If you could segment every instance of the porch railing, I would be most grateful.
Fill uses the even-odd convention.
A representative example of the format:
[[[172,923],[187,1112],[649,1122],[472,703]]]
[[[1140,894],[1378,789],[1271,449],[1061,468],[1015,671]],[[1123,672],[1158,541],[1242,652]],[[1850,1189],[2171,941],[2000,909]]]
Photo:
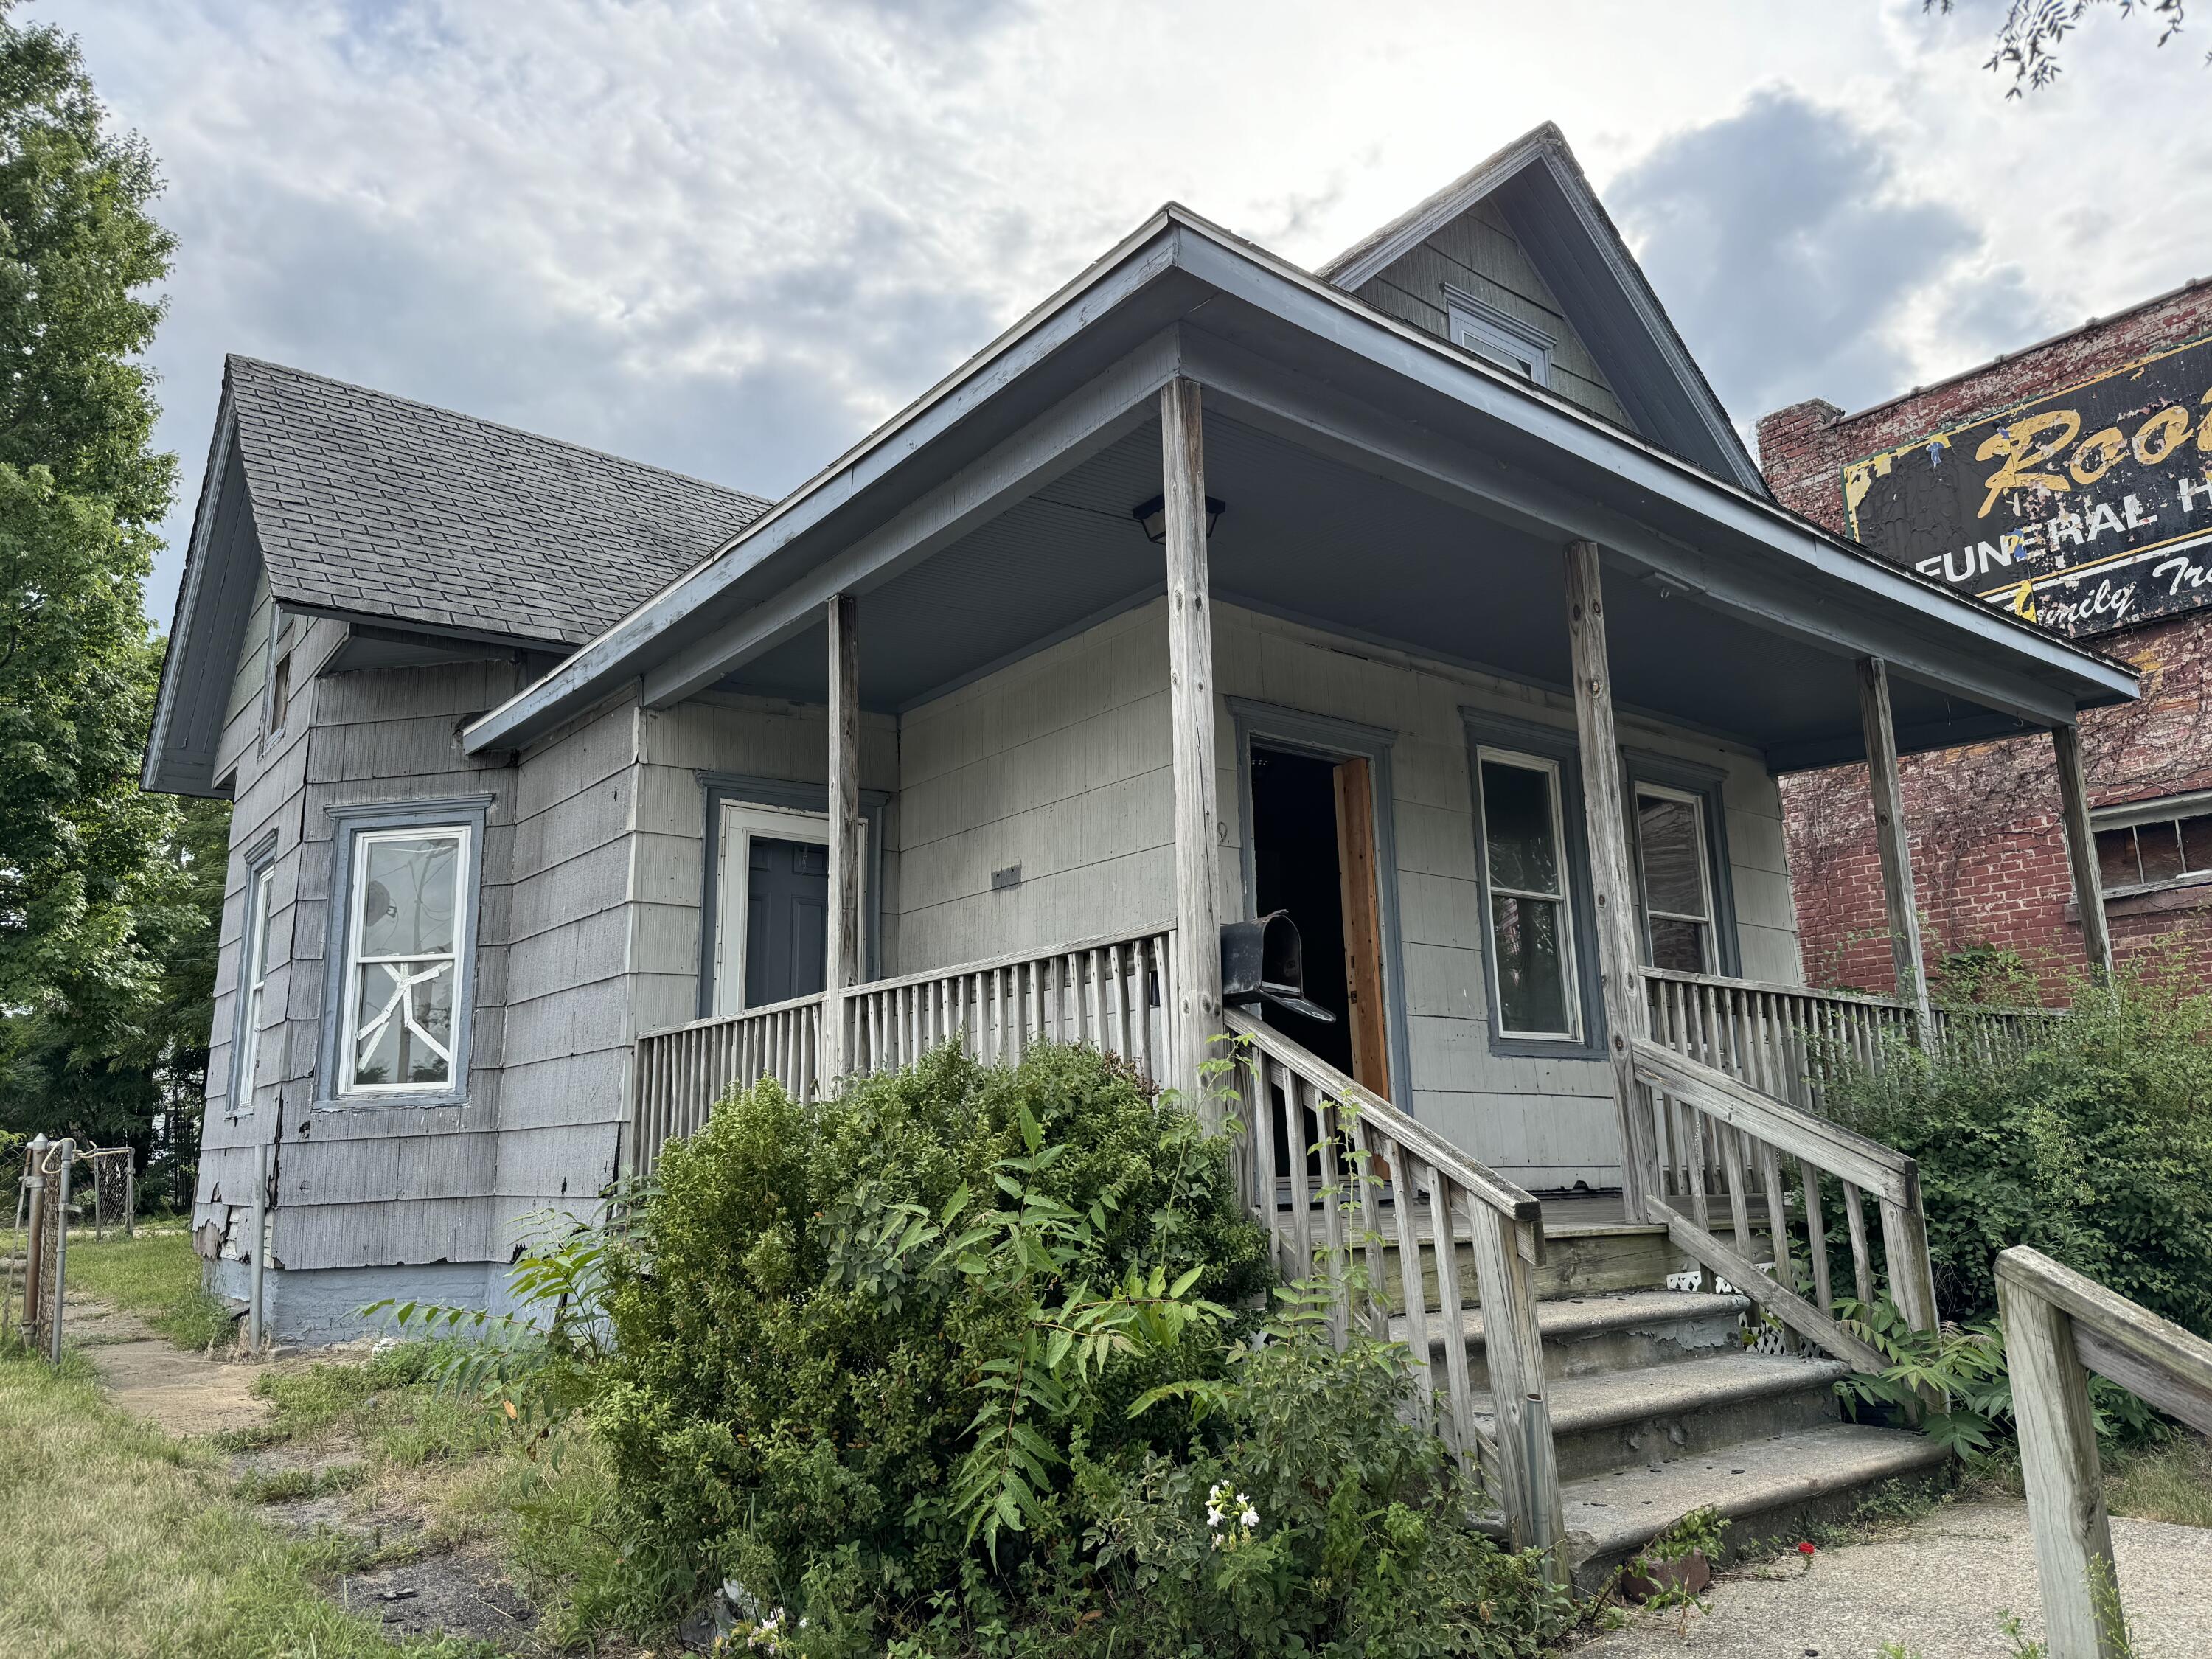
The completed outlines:
[[[1654,1041],[1796,1106],[1824,1111],[1826,1083],[1841,1062],[1879,1067],[1887,1043],[1911,1036],[1915,1010],[1907,1002],[1867,994],[1814,989],[1646,968],[1644,971]],[[1939,1042],[1967,1043],[1986,1054],[2017,1053],[2032,1042],[2039,1028],[2057,1016],[2057,1011],[2033,1007],[1950,1006],[1933,1010],[1934,1035]]]
[[[1170,930],[1155,929],[1138,935],[1090,940],[1045,952],[1012,956],[858,986],[843,998],[850,1068],[855,1073],[895,1069],[955,1036],[968,1053],[985,1060],[1017,1060],[1033,1041],[1083,1042],[1127,1060],[1151,1078],[1170,1073]],[[665,1143],[702,1128],[714,1103],[731,1090],[773,1076],[795,1096],[819,1088],[824,997],[819,994],[647,1033],[636,1043],[635,1099],[628,1157],[633,1174],[650,1175]]]
[[[1254,1216],[1267,1231],[1282,1276],[1297,1281],[1323,1267],[1336,1289],[1331,1319],[1340,1346],[1357,1320],[1378,1338],[1389,1338],[1388,1258],[1394,1248],[1424,1420],[1434,1418],[1431,1399],[1443,1401],[1434,1428],[1499,1505],[1517,1547],[1550,1549],[1565,1536],[1531,1267],[1542,1262],[1545,1245],[1540,1202],[1307,1051],[1249,1016],[1231,1009],[1225,1021],[1239,1043],[1249,1127],[1241,1180]],[[1473,1389],[1462,1310],[1471,1289],[1480,1299],[1490,1396],[1484,1403]],[[1455,1242],[1472,1239],[1475,1285],[1462,1286]],[[1355,1246],[1364,1260],[1366,1294],[1355,1292],[1349,1271]],[[1442,1340],[1431,1340],[1426,1283],[1435,1283]]]

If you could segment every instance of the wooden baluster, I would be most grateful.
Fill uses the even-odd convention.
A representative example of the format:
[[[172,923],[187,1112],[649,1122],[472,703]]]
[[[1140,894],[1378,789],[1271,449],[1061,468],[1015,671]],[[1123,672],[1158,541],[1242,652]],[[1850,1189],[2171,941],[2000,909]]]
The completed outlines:
[[[1425,1428],[1434,1425],[1434,1395],[1438,1392],[1422,1266],[1417,1190],[1419,1180],[1419,1165],[1401,1143],[1389,1142],[1393,1179],[1393,1199],[1399,1249],[1400,1273],[1407,1326],[1407,1345],[1417,1383],[1414,1403],[1419,1422]],[[1455,1334],[1456,1315],[1446,1326],[1445,1339],[1447,1345]]]
[[[1875,1300],[1875,1287],[1860,1189],[1850,1181],[1844,1181],[1841,1185],[1853,1260],[1855,1286],[1858,1303],[1870,1310]]]
[[[1378,1340],[1388,1340],[1389,1330],[1386,1249],[1382,1236],[1378,1188],[1380,1178],[1376,1173],[1376,1135],[1363,1116],[1352,1119],[1352,1142],[1361,1155],[1354,1159],[1351,1177],[1356,1184],[1359,1224],[1367,1273],[1365,1322],[1370,1336]]]
[[[1266,1061],[1256,1049],[1247,1050],[1242,1069],[1248,1098],[1247,1111],[1251,1120],[1255,1178],[1251,1194],[1254,1208],[1267,1234],[1272,1254],[1280,1226],[1276,1170],[1276,1130],[1274,1115],[1269,1099]]]
[[[1107,947],[1109,1005],[1110,1012],[1112,1051],[1127,1060],[1133,1057],[1129,1030],[1129,992],[1125,980],[1121,946],[1116,943]]]
[[[1799,1289],[1791,1247],[1791,1230],[1788,1212],[1787,1195],[1783,1184],[1783,1165],[1771,1145],[1762,1140],[1759,1146],[1761,1175],[1765,1191],[1769,1224],[1772,1239],[1772,1279],[1794,1295]],[[1795,1353],[1802,1350],[1798,1334],[1784,1324],[1782,1340],[1786,1352]]]
[[[1444,1357],[1452,1431],[1450,1441],[1465,1473],[1479,1477],[1474,1402],[1464,1331],[1466,1297],[1461,1285],[1456,1252],[1455,1199],[1449,1179],[1432,1166],[1427,1166],[1429,1213],[1435,1246],[1439,1304],[1443,1317]]]
[[[1832,1316],[1833,1305],[1820,1170],[1809,1160],[1799,1159],[1799,1169],[1805,1197],[1806,1228],[1809,1258],[1814,1279],[1815,1304],[1822,1313]]]
[[[1690,1103],[1677,1101],[1677,1108],[1684,1120],[1690,1198],[1693,1221],[1701,1231],[1711,1231],[1707,1182],[1708,1156],[1706,1147],[1709,1133],[1704,1114]],[[1709,1272],[1700,1268],[1701,1281],[1711,1279]]]
[[[1322,1218],[1328,1262],[1328,1272],[1334,1290],[1331,1312],[1331,1332],[1340,1352],[1348,1344],[1350,1332],[1351,1292],[1347,1281],[1350,1268],[1346,1209],[1352,1196],[1346,1187],[1344,1164],[1338,1144],[1342,1115],[1337,1103],[1316,1091],[1310,1095],[1316,1111],[1322,1187],[1318,1196],[1323,1206]]]
[[[1285,1067],[1271,1065],[1271,1074],[1279,1087],[1285,1102],[1291,1211],[1290,1236],[1294,1244],[1295,1270],[1285,1273],[1287,1279],[1296,1282],[1310,1277],[1314,1270],[1311,1195],[1307,1162],[1313,1144],[1306,1131],[1303,1081]]]
[[[1724,1160],[1724,1173],[1729,1200],[1735,1249],[1747,1260],[1756,1260],[1751,1237],[1746,1187],[1747,1158],[1742,1130],[1715,1120],[1715,1131]]]
[[[1938,1319],[1924,1220],[1917,1207],[1894,1203],[1884,1198],[1880,1206],[1891,1296],[1914,1330],[1925,1332],[1936,1329]]]

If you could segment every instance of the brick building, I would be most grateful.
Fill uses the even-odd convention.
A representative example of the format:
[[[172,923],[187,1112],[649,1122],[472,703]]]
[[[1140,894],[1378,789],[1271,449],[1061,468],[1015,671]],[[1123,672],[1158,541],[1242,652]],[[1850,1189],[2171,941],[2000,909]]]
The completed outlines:
[[[1933,577],[2030,615],[2142,671],[2142,702],[2084,714],[2081,731],[2115,954],[2123,961],[2155,949],[2212,978],[2212,283],[2201,278],[2155,299],[1852,415],[1816,398],[1768,414],[1757,426],[1762,466],[1780,501]],[[1907,757],[1901,767],[1927,963],[1939,991],[2022,991],[2014,959],[2053,992],[2086,963],[2061,827],[2051,743],[2036,735]],[[1864,767],[1798,773],[1783,780],[1789,848],[1805,969],[1810,982],[1888,990],[1893,979]],[[2003,499],[2019,510],[2022,534],[1953,533],[1983,483],[1982,513],[2000,503],[2001,483],[2043,483]],[[1964,509],[1929,510],[1923,500],[1869,514],[1875,492],[1935,494],[1936,472],[1969,484]],[[2086,423],[2047,410],[2103,399]],[[2043,431],[2072,447],[2081,429],[2112,421],[2069,451],[2036,440]]]

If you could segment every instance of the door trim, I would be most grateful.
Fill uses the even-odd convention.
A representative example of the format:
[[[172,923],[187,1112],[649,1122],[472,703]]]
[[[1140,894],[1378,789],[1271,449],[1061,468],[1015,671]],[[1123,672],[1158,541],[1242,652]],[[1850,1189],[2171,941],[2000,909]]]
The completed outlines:
[[[1249,916],[1255,910],[1256,890],[1250,762],[1253,742],[1333,762],[1362,757],[1369,763],[1373,812],[1372,831],[1392,1104],[1417,1117],[1410,1074],[1410,1048],[1401,932],[1391,764],[1396,731],[1237,696],[1223,698],[1234,720],[1237,797],[1240,828],[1240,914]]]
[[[720,910],[719,842],[722,808],[726,802],[811,814],[827,820],[827,784],[700,769],[694,774],[702,791],[702,880],[696,1007],[698,1018],[714,1018]],[[863,943],[860,971],[863,983],[882,976],[883,864],[886,811],[891,797],[886,791],[862,789],[859,805],[866,825],[863,857]]]

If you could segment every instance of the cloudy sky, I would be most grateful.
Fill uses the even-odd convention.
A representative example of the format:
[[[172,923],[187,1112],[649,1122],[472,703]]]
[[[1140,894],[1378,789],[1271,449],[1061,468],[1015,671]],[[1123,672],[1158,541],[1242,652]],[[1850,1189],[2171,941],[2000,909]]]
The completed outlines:
[[[1377,12],[1333,3],[1009,0],[687,3],[657,0],[35,0],[27,11],[76,31],[116,118],[147,136],[170,183],[160,212],[181,239],[168,318],[153,354],[185,482],[148,611],[167,623],[228,349],[263,356],[775,495],[787,490],[1172,198],[1303,263],[1318,262],[1542,119],[1560,123],[1737,420],[1813,395],[1853,408],[2212,270],[2212,81],[2197,40],[2156,51],[2150,23],[2100,13],[2071,42],[2060,87],[2016,102],[1982,65],[2002,0],[1964,0],[1945,18],[1910,0],[1512,4],[1406,0]]]

